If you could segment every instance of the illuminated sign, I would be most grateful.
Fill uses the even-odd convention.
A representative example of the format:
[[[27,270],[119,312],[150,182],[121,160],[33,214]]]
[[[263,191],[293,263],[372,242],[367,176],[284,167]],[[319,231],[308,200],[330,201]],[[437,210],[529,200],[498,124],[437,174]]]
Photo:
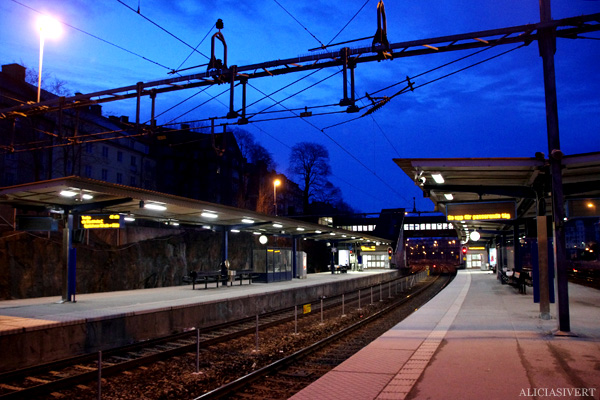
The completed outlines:
[[[515,211],[516,209],[515,202],[480,202],[476,203],[467,203],[447,204],[446,207],[448,221],[474,221],[497,220],[511,220],[515,219]]]
[[[376,250],[376,246],[361,246],[361,251],[374,251]]]
[[[121,215],[117,214],[111,214],[109,215],[80,215],[79,222],[81,228],[86,229],[100,229],[121,228]]]
[[[475,246],[471,246],[467,249],[472,250],[485,250],[486,248],[482,246],[478,246],[474,247]]]

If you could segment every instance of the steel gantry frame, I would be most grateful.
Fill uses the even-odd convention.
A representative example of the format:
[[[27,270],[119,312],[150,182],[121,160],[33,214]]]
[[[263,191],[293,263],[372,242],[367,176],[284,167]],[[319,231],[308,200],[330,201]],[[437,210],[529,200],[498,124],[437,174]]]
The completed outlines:
[[[229,111],[224,118],[233,119],[240,117],[234,124],[244,124],[248,122],[246,115],[246,85],[249,80],[259,78],[332,67],[343,67],[344,91],[339,106],[348,106],[348,112],[359,111],[354,104],[354,71],[356,64],[422,55],[495,46],[503,44],[523,43],[527,45],[540,38],[540,31],[551,30],[556,37],[575,39],[579,34],[600,31],[600,13],[511,27],[388,44],[390,45],[376,43],[370,46],[354,48],[345,47],[334,51],[328,51],[286,59],[269,61],[241,66],[233,65],[225,69],[214,68],[215,64],[205,72],[147,82],[139,82],[134,85],[67,97],[61,97],[37,103],[26,103],[9,108],[0,111],[0,119],[9,119],[99,104],[133,98],[137,98],[136,124],[140,124],[140,97],[149,96],[152,102],[151,126],[155,126],[154,110],[157,94],[199,87],[226,84],[230,85],[230,100]],[[238,81],[243,87],[241,110],[236,111],[234,105],[234,88]],[[347,93],[348,89],[347,74],[348,69],[351,73],[350,98]],[[223,42],[226,60],[226,46],[222,35],[217,38]]]

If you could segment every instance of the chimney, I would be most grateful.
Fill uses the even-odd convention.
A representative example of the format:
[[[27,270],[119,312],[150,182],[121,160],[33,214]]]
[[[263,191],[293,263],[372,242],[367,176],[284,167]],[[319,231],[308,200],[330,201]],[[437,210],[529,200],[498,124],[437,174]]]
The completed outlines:
[[[18,64],[9,64],[5,65],[2,65],[2,72],[9,76],[12,79],[16,81],[24,82],[25,80],[26,68]]]
[[[121,116],[120,119],[121,122],[124,123],[129,123],[129,117],[127,116]]]

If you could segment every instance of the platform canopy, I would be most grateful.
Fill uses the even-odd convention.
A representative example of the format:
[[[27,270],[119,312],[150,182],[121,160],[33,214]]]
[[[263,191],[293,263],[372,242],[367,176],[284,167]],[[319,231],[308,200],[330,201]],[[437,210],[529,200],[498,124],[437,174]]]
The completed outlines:
[[[243,209],[202,201],[80,177],[66,177],[56,179],[0,188],[0,204],[10,205],[17,209],[55,213],[100,214],[118,214],[140,220],[153,221],[171,226],[191,227],[216,230],[231,229],[267,235],[292,236],[340,242],[355,242],[368,243],[379,242],[383,244],[389,240],[366,234],[349,231],[294,219],[267,215]]]
[[[469,236],[475,229],[480,235],[483,242],[503,233],[511,233],[516,223],[522,224],[524,219],[535,217],[538,213],[538,205],[542,205],[542,214],[551,216],[550,187],[550,175],[548,169],[548,161],[543,154],[539,153],[533,158],[426,158],[394,159],[394,161],[414,183],[421,188],[424,195],[433,201],[436,211],[446,214],[448,222],[452,222],[462,240],[466,242]],[[566,203],[568,216],[578,216],[569,205],[584,200],[586,205],[596,209],[597,214],[600,210],[600,152],[565,156],[561,160],[563,167],[563,190]]]

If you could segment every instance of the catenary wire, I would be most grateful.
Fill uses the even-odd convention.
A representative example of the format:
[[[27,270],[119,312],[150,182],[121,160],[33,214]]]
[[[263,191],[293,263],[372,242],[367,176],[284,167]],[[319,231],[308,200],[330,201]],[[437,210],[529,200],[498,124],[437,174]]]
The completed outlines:
[[[370,1],[371,0],[366,0],[362,7],[357,11],[354,15],[334,37],[328,42],[327,46],[329,46],[345,29],[356,17],[364,8]]]
[[[281,4],[276,0],[273,0],[276,4],[280,6],[285,12],[305,30],[323,47],[325,47],[325,45],[311,32],[296,18]]]
[[[208,59],[210,59],[211,58],[199,51],[195,48],[177,36],[161,26],[144,15],[140,13],[139,13],[134,9],[128,5],[122,2],[124,1],[120,0],[117,0],[117,2],[118,2],[135,13],[139,15],[143,18],[163,31],[180,42],[194,51]]]

